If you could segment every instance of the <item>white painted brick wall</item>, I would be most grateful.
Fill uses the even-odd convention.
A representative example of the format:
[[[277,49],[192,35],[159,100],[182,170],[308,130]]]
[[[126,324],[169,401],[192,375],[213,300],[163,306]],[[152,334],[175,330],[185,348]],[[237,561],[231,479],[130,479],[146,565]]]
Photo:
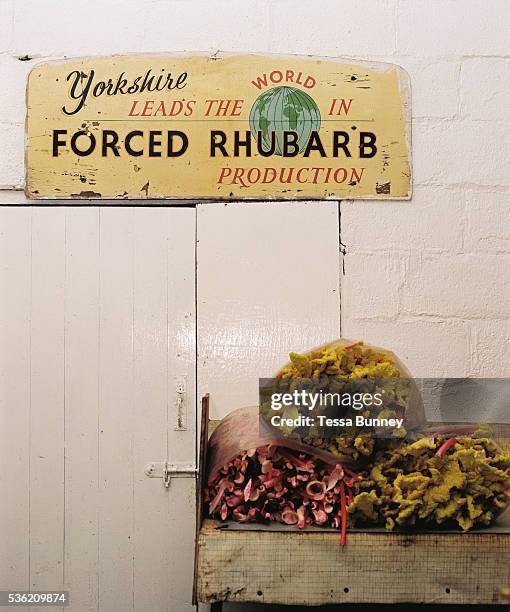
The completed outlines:
[[[431,57],[502,55],[508,54],[508,26],[509,8],[507,0],[492,0],[488,3],[481,0],[401,0],[397,5],[397,36],[398,46],[397,53],[420,57]]]
[[[386,251],[390,252],[420,250],[462,252],[464,243],[465,209],[465,195],[460,188],[445,188],[433,186],[414,186],[413,200],[409,203],[400,201],[385,202],[371,201],[357,201],[342,203],[342,238],[350,253],[361,251]],[[346,279],[356,271],[355,261],[346,265]]]
[[[508,364],[510,361],[510,321],[506,321],[484,320],[471,323],[471,338],[472,362],[470,375],[484,377],[508,377]]]
[[[391,348],[409,365],[415,377],[454,377],[468,375],[472,368],[470,358],[470,325],[465,321],[443,318],[434,319],[416,316],[402,315],[392,320],[374,319],[357,320],[349,318],[344,324],[344,332],[347,337],[362,337],[377,345]]]
[[[465,243],[466,251],[478,253],[510,253],[510,197],[506,191],[499,192],[483,191],[466,191],[466,214],[467,218]]]
[[[510,18],[510,2],[402,0],[396,3],[396,49],[391,60],[407,68],[412,80],[413,148],[415,188],[413,202],[348,202],[342,203],[342,238],[348,253],[345,259],[346,274],[342,279],[342,330],[347,337],[362,337],[398,350],[417,376],[510,376],[509,322],[510,316],[510,51],[507,34]],[[361,299],[358,303],[353,292],[357,292]],[[395,279],[395,269],[403,275]],[[378,264],[366,264],[379,258]]]
[[[510,163],[510,147],[506,143],[510,142],[510,122],[494,121],[417,119],[413,131],[413,145],[415,180],[416,184],[431,184],[444,186],[473,184],[490,186],[501,185],[506,187],[510,186],[510,174],[508,170]]]
[[[510,75],[510,66],[508,58],[477,58],[467,59],[461,64],[460,83],[459,89],[461,98],[460,103],[461,116],[473,120],[480,120],[485,121],[490,118],[492,120],[509,121],[510,95],[510,89],[508,82]],[[507,50],[510,51],[510,44]]]
[[[407,314],[438,317],[468,319],[504,318],[508,313],[509,301],[497,298],[510,295],[510,255],[498,255],[481,253],[460,255],[447,253],[435,254],[414,252],[409,259],[409,263],[402,289],[402,311]]]
[[[456,57],[444,59],[424,56],[425,57],[400,57],[398,63],[411,74],[412,96],[412,113],[414,118],[453,118],[457,115],[459,107],[459,95],[458,80],[460,69],[460,62]]]
[[[405,277],[405,259],[392,253],[378,251],[369,253],[358,252],[346,258],[346,275],[343,280],[342,291],[342,307],[344,311],[352,313],[352,318],[357,320],[384,319],[391,319],[397,316],[401,310],[400,298],[401,292],[401,286]]]
[[[145,3],[134,0],[110,0],[103,2],[96,0],[74,0],[70,2],[62,2],[58,0],[13,0],[14,11],[13,18],[11,50],[14,55],[47,56],[58,57],[116,53],[120,50],[136,52],[142,50],[145,31]],[[167,38],[170,37],[171,25],[168,24]]]

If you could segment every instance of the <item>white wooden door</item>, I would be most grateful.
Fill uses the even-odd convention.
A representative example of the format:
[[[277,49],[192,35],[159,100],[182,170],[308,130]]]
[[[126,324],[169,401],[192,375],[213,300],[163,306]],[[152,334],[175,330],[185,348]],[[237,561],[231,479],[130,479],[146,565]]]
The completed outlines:
[[[161,480],[144,475],[145,463],[166,461],[195,464],[195,209],[187,208],[4,207],[0,209],[0,537],[0,589],[65,589],[71,591],[71,611],[181,611],[191,609],[194,514],[194,478],[175,478],[166,490]],[[176,383],[184,381],[187,431],[176,431]]]
[[[145,463],[166,460],[194,464],[196,457],[195,367],[198,372],[199,395],[211,393],[212,416],[217,419],[236,407],[257,402],[257,377],[270,375],[285,361],[289,350],[302,350],[340,335],[338,205],[331,203],[201,204],[194,208],[0,207],[0,582],[0,589],[69,589],[72,611],[184,612],[190,609],[194,546],[194,479],[175,478],[167,491],[160,480],[145,477]],[[187,431],[176,431],[176,382],[186,382]]]

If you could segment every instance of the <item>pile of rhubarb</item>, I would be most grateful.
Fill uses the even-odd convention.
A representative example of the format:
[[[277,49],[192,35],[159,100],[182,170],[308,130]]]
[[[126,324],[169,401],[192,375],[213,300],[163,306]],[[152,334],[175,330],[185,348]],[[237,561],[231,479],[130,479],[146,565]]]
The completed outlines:
[[[415,386],[400,381],[410,380],[410,374],[395,354],[387,350],[348,340],[338,340],[303,354],[291,353],[289,362],[276,375],[274,382],[279,393],[301,389],[311,392],[339,390],[346,380],[383,381],[391,391],[382,409],[385,413],[405,415],[405,427],[386,438],[354,429],[332,437],[323,431],[293,429],[286,431],[268,425],[267,415],[273,411],[270,406],[240,408],[223,419],[209,439],[205,501],[210,516],[224,521],[255,522],[275,521],[300,528],[319,526],[339,529],[344,544],[348,525],[376,524],[391,529],[416,525],[433,526],[441,525],[456,526],[466,531],[476,526],[489,524],[510,504],[510,453],[501,451],[494,441],[471,426],[457,428],[455,433],[445,434],[445,429],[428,431],[422,402]],[[297,412],[294,405],[285,408],[291,414]]]
[[[341,531],[340,543],[345,543],[347,526],[370,524],[382,525],[391,530],[397,526],[422,525],[429,528],[434,525],[458,525],[464,532],[478,525],[489,525],[510,504],[510,452],[501,452],[493,440],[466,436],[450,437],[422,437],[411,443],[394,442],[392,447],[377,452],[372,463],[357,473],[339,464],[331,465],[314,456],[273,445],[267,445],[242,452],[222,467],[209,482],[205,494],[210,516],[224,521],[231,519],[240,522],[263,522],[274,521],[302,528],[313,525],[337,528]]]
[[[349,514],[353,523],[370,522],[383,525],[390,530],[397,526],[411,526],[420,525],[429,529],[439,525],[459,527],[465,532],[477,526],[488,526],[508,507],[510,500],[510,452],[503,452],[494,440],[484,436],[483,432],[476,432],[471,436],[459,435],[451,437],[445,435],[423,436],[413,442],[393,444],[377,453],[371,467],[364,472],[363,479],[355,483],[353,502],[349,507]]]
[[[224,520],[231,519],[241,522],[258,522],[276,521],[301,528],[312,525],[340,528],[342,544],[344,542],[347,524],[347,506],[352,500],[352,485],[360,476],[338,464],[334,466],[326,464],[316,457],[273,445],[267,445],[241,453],[221,468],[214,479],[206,489],[205,496],[210,516]]]
[[[362,341],[340,339],[301,354],[294,352],[289,353],[290,361],[277,372],[269,389],[269,393],[285,393],[304,390],[307,394],[336,393],[349,389],[349,382],[358,385],[363,381],[364,391],[381,392],[386,396],[382,407],[373,406],[363,412],[363,416],[391,418],[405,416],[405,426],[391,433],[391,437],[404,438],[410,430],[422,428],[426,422],[422,401],[411,375],[401,360],[392,351],[366,344]],[[373,438],[365,429],[361,431],[354,427],[334,435],[320,427],[304,428],[283,426],[280,431],[285,437],[292,436],[306,444],[326,451],[342,460],[358,460],[371,455],[375,448]],[[295,418],[300,414],[309,415],[308,409],[290,405],[279,411],[282,417]],[[261,416],[269,421],[274,413],[270,405],[263,400],[260,406]],[[322,409],[321,414],[328,416],[343,416],[332,407],[329,412]]]

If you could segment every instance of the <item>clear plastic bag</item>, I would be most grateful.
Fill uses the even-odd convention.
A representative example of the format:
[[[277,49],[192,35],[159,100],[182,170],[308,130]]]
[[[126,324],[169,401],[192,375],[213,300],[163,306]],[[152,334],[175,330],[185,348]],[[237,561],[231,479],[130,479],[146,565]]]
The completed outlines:
[[[313,368],[314,362],[327,360],[329,356],[340,355],[339,364],[344,363],[346,371],[341,373],[342,377],[348,373],[356,380],[358,370],[360,375],[375,379],[389,378],[395,374],[407,381],[409,392],[409,396],[405,410],[405,428],[410,431],[422,428],[426,423],[425,413],[421,396],[419,390],[408,369],[401,360],[394,352],[384,348],[358,341],[341,338],[312,349],[301,354],[291,353],[291,360],[286,364],[275,374],[275,378],[281,378],[289,375],[299,367],[299,359],[306,358]],[[354,371],[352,371],[352,361],[360,360],[360,364],[354,364]],[[328,360],[326,364],[319,364],[323,367],[332,362]],[[336,374],[330,374],[329,378],[334,379]],[[334,369],[341,366],[332,363]],[[304,369],[309,365],[305,363]],[[327,376],[328,367],[325,371]]]

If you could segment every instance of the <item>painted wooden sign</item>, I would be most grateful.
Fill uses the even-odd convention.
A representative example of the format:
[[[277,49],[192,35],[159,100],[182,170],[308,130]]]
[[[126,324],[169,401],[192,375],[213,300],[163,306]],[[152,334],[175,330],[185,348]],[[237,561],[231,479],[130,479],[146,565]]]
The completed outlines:
[[[209,199],[274,199],[409,198],[411,193],[411,170],[409,144],[409,86],[406,73],[396,65],[348,63],[344,60],[255,55],[218,57],[153,55],[86,58],[38,65],[30,72],[28,87],[27,150],[27,196],[32,198]]]

